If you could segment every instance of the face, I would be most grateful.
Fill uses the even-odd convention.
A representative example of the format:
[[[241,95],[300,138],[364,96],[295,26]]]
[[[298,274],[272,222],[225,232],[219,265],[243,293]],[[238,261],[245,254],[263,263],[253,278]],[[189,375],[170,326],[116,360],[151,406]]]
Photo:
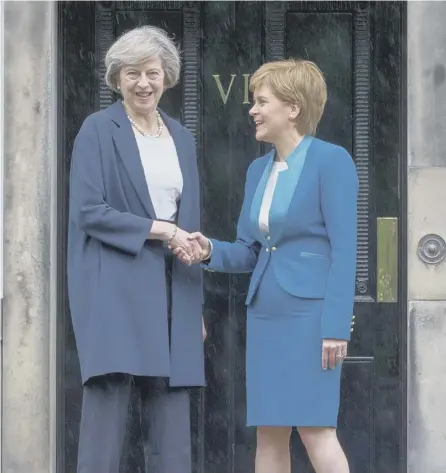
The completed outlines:
[[[165,75],[160,58],[154,58],[138,66],[127,66],[121,69],[118,84],[125,103],[134,113],[141,114],[146,114],[155,110],[162,95],[165,89],[164,85]]]
[[[299,112],[298,106],[288,104],[278,99],[266,85],[259,85],[254,92],[254,104],[249,113],[253,118],[256,125],[256,140],[274,144],[285,134],[295,129],[295,120]]]

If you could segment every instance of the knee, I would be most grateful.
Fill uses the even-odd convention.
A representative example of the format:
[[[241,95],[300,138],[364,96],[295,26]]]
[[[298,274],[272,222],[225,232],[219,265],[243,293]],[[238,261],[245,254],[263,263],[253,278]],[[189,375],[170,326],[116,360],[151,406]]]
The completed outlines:
[[[291,432],[291,427],[257,427],[257,449],[261,451],[273,450],[277,450],[283,448],[289,448],[289,444]]]
[[[337,440],[336,434],[336,430],[333,428],[329,428],[325,427],[321,428],[311,427],[306,427],[304,428],[299,428],[298,432],[301,438],[302,442],[307,450],[312,450],[316,448],[325,442],[329,442],[333,439]]]

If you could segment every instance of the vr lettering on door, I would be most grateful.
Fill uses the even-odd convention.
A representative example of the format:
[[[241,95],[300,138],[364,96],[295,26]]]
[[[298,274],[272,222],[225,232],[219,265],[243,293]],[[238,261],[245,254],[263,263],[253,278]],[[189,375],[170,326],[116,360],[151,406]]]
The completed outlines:
[[[211,76],[215,79],[216,86],[221,98],[224,105],[226,105],[231,93],[237,93],[233,91],[234,82],[236,85],[236,89],[240,90],[241,87],[243,91],[243,100],[242,104],[250,104],[249,95],[249,80],[250,74],[242,74],[239,76],[236,74],[232,74],[228,77],[224,76],[222,81],[220,74],[214,74]]]

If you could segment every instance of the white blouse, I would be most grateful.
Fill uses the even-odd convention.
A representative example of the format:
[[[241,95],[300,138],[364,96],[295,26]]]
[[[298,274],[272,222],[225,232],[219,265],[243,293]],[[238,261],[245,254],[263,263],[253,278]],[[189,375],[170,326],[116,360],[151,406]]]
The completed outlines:
[[[276,185],[279,173],[280,172],[288,169],[288,166],[286,162],[274,161],[265,189],[263,197],[260,211],[259,216],[259,226],[262,232],[267,233],[269,230],[269,217],[270,209],[274,195]]]
[[[174,221],[176,217],[178,209],[178,205],[183,189],[183,178],[178,159],[176,148],[173,139],[169,136],[156,138],[135,133],[137,143],[151,200],[156,214],[156,218],[164,220]]]

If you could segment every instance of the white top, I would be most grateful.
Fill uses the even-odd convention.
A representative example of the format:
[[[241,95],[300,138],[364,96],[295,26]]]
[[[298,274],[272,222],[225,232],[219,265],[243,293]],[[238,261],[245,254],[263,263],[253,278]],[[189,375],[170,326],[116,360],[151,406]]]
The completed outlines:
[[[156,218],[160,219],[173,221],[176,217],[178,209],[178,204],[181,197],[183,186],[183,178],[179,163],[175,145],[172,137],[168,136],[156,138],[135,133],[136,139],[145,176],[151,200],[156,214]]]
[[[265,189],[260,210],[259,217],[259,226],[262,232],[268,233],[269,229],[269,214],[279,173],[280,172],[289,168],[286,162],[282,162],[274,161],[271,170]]]

